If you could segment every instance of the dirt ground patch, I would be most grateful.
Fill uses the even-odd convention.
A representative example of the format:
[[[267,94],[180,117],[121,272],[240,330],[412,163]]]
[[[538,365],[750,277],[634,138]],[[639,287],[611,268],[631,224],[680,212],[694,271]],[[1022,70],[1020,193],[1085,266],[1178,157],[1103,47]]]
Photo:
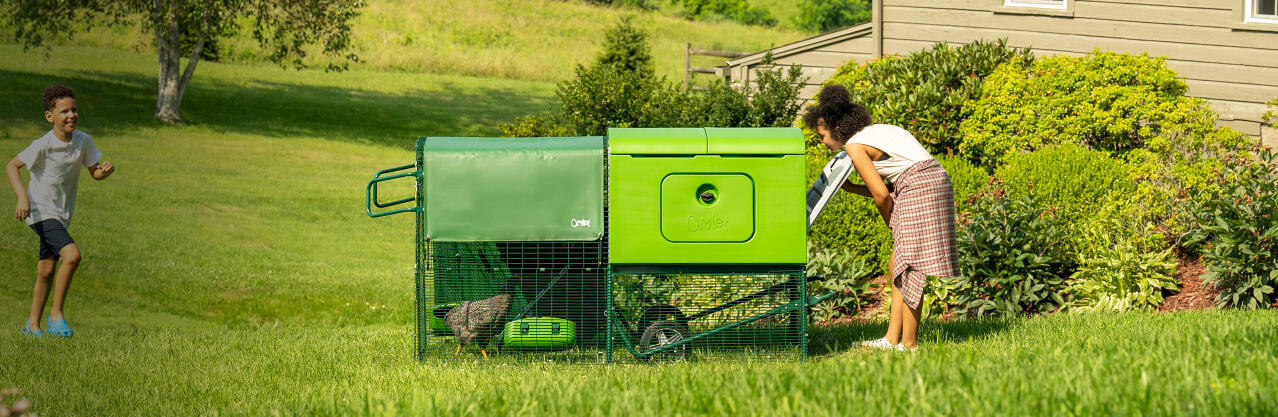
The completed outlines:
[[[1207,271],[1200,258],[1196,256],[1190,257],[1177,255],[1177,278],[1181,285],[1180,291],[1173,295],[1168,296],[1158,310],[1170,312],[1189,310],[1204,310],[1214,308],[1215,298],[1220,292],[1203,282],[1202,277]]]

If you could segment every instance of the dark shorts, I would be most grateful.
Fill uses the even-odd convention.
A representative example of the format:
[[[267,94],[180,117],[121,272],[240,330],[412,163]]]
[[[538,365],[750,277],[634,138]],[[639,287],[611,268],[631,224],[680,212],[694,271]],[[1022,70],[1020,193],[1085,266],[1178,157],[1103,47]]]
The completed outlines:
[[[59,251],[66,246],[75,243],[62,223],[56,220],[45,220],[31,225],[32,230],[39,236],[40,245],[39,254],[39,260],[52,259],[56,260],[60,258]]]

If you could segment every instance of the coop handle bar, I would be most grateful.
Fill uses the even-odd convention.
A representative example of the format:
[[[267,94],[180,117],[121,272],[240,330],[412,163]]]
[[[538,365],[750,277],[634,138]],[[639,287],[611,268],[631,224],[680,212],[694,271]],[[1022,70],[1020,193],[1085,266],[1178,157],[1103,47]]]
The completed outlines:
[[[373,212],[373,206],[380,208],[386,208],[414,201],[415,197],[409,197],[385,203],[382,203],[378,197],[378,183],[386,181],[408,177],[421,177],[421,171],[420,170],[392,175],[382,176],[390,173],[400,171],[407,169],[416,168],[416,163],[382,170],[377,172],[374,178],[368,183],[366,191],[366,213],[373,218],[386,216],[406,212],[421,212],[421,207],[412,207],[399,209],[376,213]]]

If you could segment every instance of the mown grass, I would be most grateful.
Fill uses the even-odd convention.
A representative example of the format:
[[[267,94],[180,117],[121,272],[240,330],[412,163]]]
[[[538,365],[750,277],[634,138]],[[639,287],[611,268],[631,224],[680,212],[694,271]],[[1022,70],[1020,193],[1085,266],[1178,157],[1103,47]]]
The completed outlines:
[[[881,336],[884,323],[818,328],[812,337],[813,358],[806,362],[698,361],[660,365],[483,361],[472,353],[417,362],[412,359],[412,218],[367,219],[363,212],[363,185],[375,170],[410,162],[412,139],[427,134],[496,134],[492,121],[544,105],[548,85],[450,76],[281,70],[266,66],[210,65],[202,68],[184,107],[192,124],[174,127],[150,122],[153,57],[108,50],[59,48],[51,61],[33,60],[13,46],[0,46],[0,155],[15,154],[47,129],[39,117],[38,90],[57,80],[78,88],[82,125],[119,170],[105,182],[83,181],[73,232],[85,255],[66,312],[77,333],[73,339],[34,339],[17,334],[30,305],[36,236],[17,220],[0,221],[0,350],[0,386],[17,386],[33,399],[40,415],[739,415],[1264,415],[1278,410],[1277,313],[1271,312],[1128,313],[924,324],[921,352],[906,354],[848,349],[850,341]],[[522,92],[524,99],[490,100],[490,90]],[[0,209],[13,205],[12,194],[0,191]],[[388,192],[412,193],[403,183]]]
[[[636,16],[635,23],[649,33],[657,74],[680,80],[683,76],[685,43],[691,42],[698,48],[754,52],[806,38],[809,33],[784,27],[770,28],[727,22],[695,22],[662,13],[594,5],[580,1],[544,0],[370,0],[353,27],[352,42],[362,61],[351,67],[359,69],[468,75],[527,80],[556,81],[572,78],[574,64],[590,64],[599,51],[604,33],[624,16]],[[99,26],[88,32],[73,36],[65,43],[138,51],[150,51],[153,36],[143,32],[139,25],[113,28]],[[246,29],[239,35],[221,44],[223,59],[233,63],[261,63],[265,58]],[[313,50],[306,62],[321,67],[331,61]],[[700,57],[694,65],[711,66],[722,64],[722,58]]]

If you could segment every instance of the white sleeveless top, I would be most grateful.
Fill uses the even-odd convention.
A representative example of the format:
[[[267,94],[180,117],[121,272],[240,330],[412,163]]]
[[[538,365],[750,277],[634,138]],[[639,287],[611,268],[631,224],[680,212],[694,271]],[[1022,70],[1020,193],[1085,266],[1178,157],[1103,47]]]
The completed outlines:
[[[897,126],[885,124],[875,124],[864,128],[848,140],[848,144],[856,143],[873,147],[885,153],[888,158],[873,162],[877,172],[888,182],[895,183],[906,169],[918,162],[934,159],[926,149],[906,130]]]

